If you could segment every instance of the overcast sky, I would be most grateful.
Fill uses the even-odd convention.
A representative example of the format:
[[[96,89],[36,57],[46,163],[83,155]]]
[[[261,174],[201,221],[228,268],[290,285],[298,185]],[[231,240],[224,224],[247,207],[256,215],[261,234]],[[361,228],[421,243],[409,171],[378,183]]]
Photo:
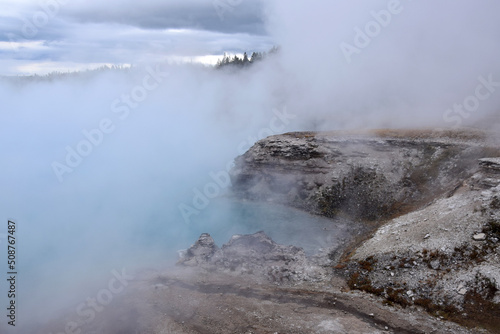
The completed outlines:
[[[142,2],[127,0],[95,1],[71,0],[1,0],[0,9],[0,74],[46,73],[55,70],[77,69],[99,66],[103,64],[135,64],[143,62],[156,62],[171,60],[214,61],[209,56],[219,56],[225,52],[240,53],[247,51],[266,51],[274,45],[271,37],[267,34],[264,19],[264,10],[261,1],[217,0],[153,0]]]
[[[391,60],[408,68],[408,63],[428,62],[446,67],[451,64],[472,67],[497,59],[500,29],[496,16],[500,9],[498,1],[486,0],[479,3],[465,0],[417,1],[404,0],[350,1],[218,0],[150,0],[146,1],[120,0],[98,1],[88,0],[0,0],[0,74],[46,73],[55,70],[77,69],[108,64],[134,64],[178,59],[214,61],[206,56],[219,56],[225,52],[236,53],[268,50],[274,45],[280,45],[295,53],[322,54],[332,60],[331,65],[346,67],[346,59],[366,64],[367,57],[370,61]],[[344,42],[355,47],[356,27],[364,32],[367,24],[377,19],[372,14],[389,9],[393,11],[386,25],[382,14],[378,31],[376,24],[367,44],[347,57],[340,47]]]

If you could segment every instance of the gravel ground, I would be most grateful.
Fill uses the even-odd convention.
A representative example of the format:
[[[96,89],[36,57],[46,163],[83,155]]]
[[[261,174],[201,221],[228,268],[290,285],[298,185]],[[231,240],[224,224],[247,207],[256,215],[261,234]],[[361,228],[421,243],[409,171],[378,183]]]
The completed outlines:
[[[107,333],[114,334],[142,333],[161,334],[192,334],[196,333],[211,334],[240,334],[350,333],[472,333],[452,323],[444,322],[416,309],[405,309],[383,306],[379,300],[367,294],[358,292],[341,292],[345,288],[342,279],[333,278],[330,282],[318,284],[306,283],[296,286],[271,284],[251,275],[244,276],[213,272],[208,272],[199,268],[173,268],[162,272],[143,272],[131,284],[126,293],[117,298],[90,323],[81,325],[82,333],[97,334]],[[53,323],[41,332],[64,328],[64,319]]]

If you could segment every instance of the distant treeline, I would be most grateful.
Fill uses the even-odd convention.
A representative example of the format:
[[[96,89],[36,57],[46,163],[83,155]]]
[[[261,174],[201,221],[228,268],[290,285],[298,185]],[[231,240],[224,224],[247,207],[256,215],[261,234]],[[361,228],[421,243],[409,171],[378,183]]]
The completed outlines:
[[[98,73],[115,71],[119,72],[128,71],[133,71],[137,70],[137,66],[108,65],[104,65],[95,69],[78,70],[66,72],[55,71],[47,74],[39,75],[40,74],[24,75],[8,76],[0,75],[0,81],[19,83],[42,81],[49,81],[75,77],[90,77]],[[216,69],[228,67],[231,68],[242,68],[263,60],[280,51],[280,48],[275,46],[267,52],[253,52],[250,57],[245,51],[244,55],[241,58],[236,55],[231,57],[225,54],[223,58],[219,60],[215,66]],[[188,65],[197,65],[192,63]]]
[[[231,57],[225,54],[223,58],[218,60],[217,64],[214,66],[217,68],[222,68],[230,66],[231,67],[243,67],[248,66],[256,62],[260,61],[264,59],[270,55],[275,54],[279,52],[279,48],[275,46],[270,51],[266,52],[253,52],[249,58],[248,53],[245,52],[241,58],[236,55]]]
[[[28,75],[6,76],[0,76],[0,81],[4,81],[16,83],[51,81],[69,78],[80,77],[91,77],[98,73],[109,72],[115,72],[132,71],[135,67],[116,65],[104,65],[97,68],[91,69],[81,70],[67,71],[69,72],[54,71],[47,74],[34,74]]]

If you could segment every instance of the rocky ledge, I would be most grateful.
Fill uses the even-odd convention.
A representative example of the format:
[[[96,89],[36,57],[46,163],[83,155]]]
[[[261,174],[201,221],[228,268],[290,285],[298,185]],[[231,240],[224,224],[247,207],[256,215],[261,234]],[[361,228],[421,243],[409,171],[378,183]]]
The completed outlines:
[[[310,259],[308,260],[302,248],[280,245],[276,243],[262,231],[251,235],[235,235],[220,249],[215,243],[212,237],[207,233],[202,234],[196,242],[188,250],[181,254],[178,264],[185,266],[197,266],[212,271],[232,273],[239,275],[251,275],[258,278],[264,278],[273,283],[279,284],[286,283],[298,283],[306,281],[323,281],[327,278],[325,270]]]
[[[258,142],[235,161],[236,166],[231,173],[234,192],[240,197],[257,200],[272,201],[300,208],[316,214],[332,217],[341,213],[367,220],[377,220],[393,217],[424,205],[440,195],[454,189],[479,170],[478,159],[487,157],[492,149],[486,143],[485,134],[481,132],[450,131],[444,132],[422,131],[398,131],[381,130],[368,132],[290,133],[269,137]]]
[[[363,291],[378,296],[388,305],[422,309],[442,319],[448,319],[470,327],[481,327],[497,334],[500,330],[500,153],[497,136],[478,131],[380,131],[358,133],[292,133],[266,138],[256,143],[248,152],[236,159],[236,166],[231,174],[235,193],[244,198],[282,203],[303,209],[312,213],[333,217],[340,215],[350,217],[355,224],[372,228],[361,240],[354,240],[351,248],[347,249],[330,274],[344,276],[350,289]]]

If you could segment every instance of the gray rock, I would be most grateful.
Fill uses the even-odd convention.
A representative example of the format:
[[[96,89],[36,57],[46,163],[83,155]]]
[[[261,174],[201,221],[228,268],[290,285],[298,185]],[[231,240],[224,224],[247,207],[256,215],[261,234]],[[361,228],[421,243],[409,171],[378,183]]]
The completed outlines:
[[[384,134],[375,132],[357,133],[331,133],[321,132],[299,133],[295,132],[268,137],[259,141],[244,154],[235,159],[235,166],[230,173],[232,183],[235,194],[244,198],[263,200],[294,206],[320,215],[333,216],[343,212],[350,216],[371,220],[395,214],[389,208],[396,204],[404,205],[413,203],[455,186],[466,175],[471,175],[479,169],[477,148],[464,142],[460,143],[451,142],[445,133],[436,133],[422,132],[415,136],[407,136],[403,139],[397,132]],[[432,179],[420,180],[428,185],[423,192],[417,189],[420,179],[407,177],[415,171],[413,166],[422,166],[417,175],[432,175]]]
[[[440,268],[440,261],[438,260],[434,260],[430,262],[430,265],[432,269],[437,270]]]
[[[479,159],[479,164],[482,169],[489,172],[500,173],[500,158],[482,158],[484,159]]]
[[[177,264],[187,266],[197,266],[211,270],[219,270],[228,271],[240,275],[245,274],[263,276],[276,283],[317,280],[323,275],[323,271],[308,261],[302,248],[277,244],[262,231],[249,235],[235,235],[219,249],[209,234],[203,233],[196,243],[188,249],[185,255]]]
[[[199,238],[182,256],[178,263],[189,266],[195,266],[203,262],[209,261],[211,257],[215,254],[218,249],[212,237],[207,233],[203,233]]]
[[[486,234],[484,233],[478,233],[473,236],[473,239],[476,241],[482,241],[486,240]]]
[[[488,188],[490,188],[498,186],[500,183],[500,179],[492,178],[485,178],[480,180],[480,184]]]

